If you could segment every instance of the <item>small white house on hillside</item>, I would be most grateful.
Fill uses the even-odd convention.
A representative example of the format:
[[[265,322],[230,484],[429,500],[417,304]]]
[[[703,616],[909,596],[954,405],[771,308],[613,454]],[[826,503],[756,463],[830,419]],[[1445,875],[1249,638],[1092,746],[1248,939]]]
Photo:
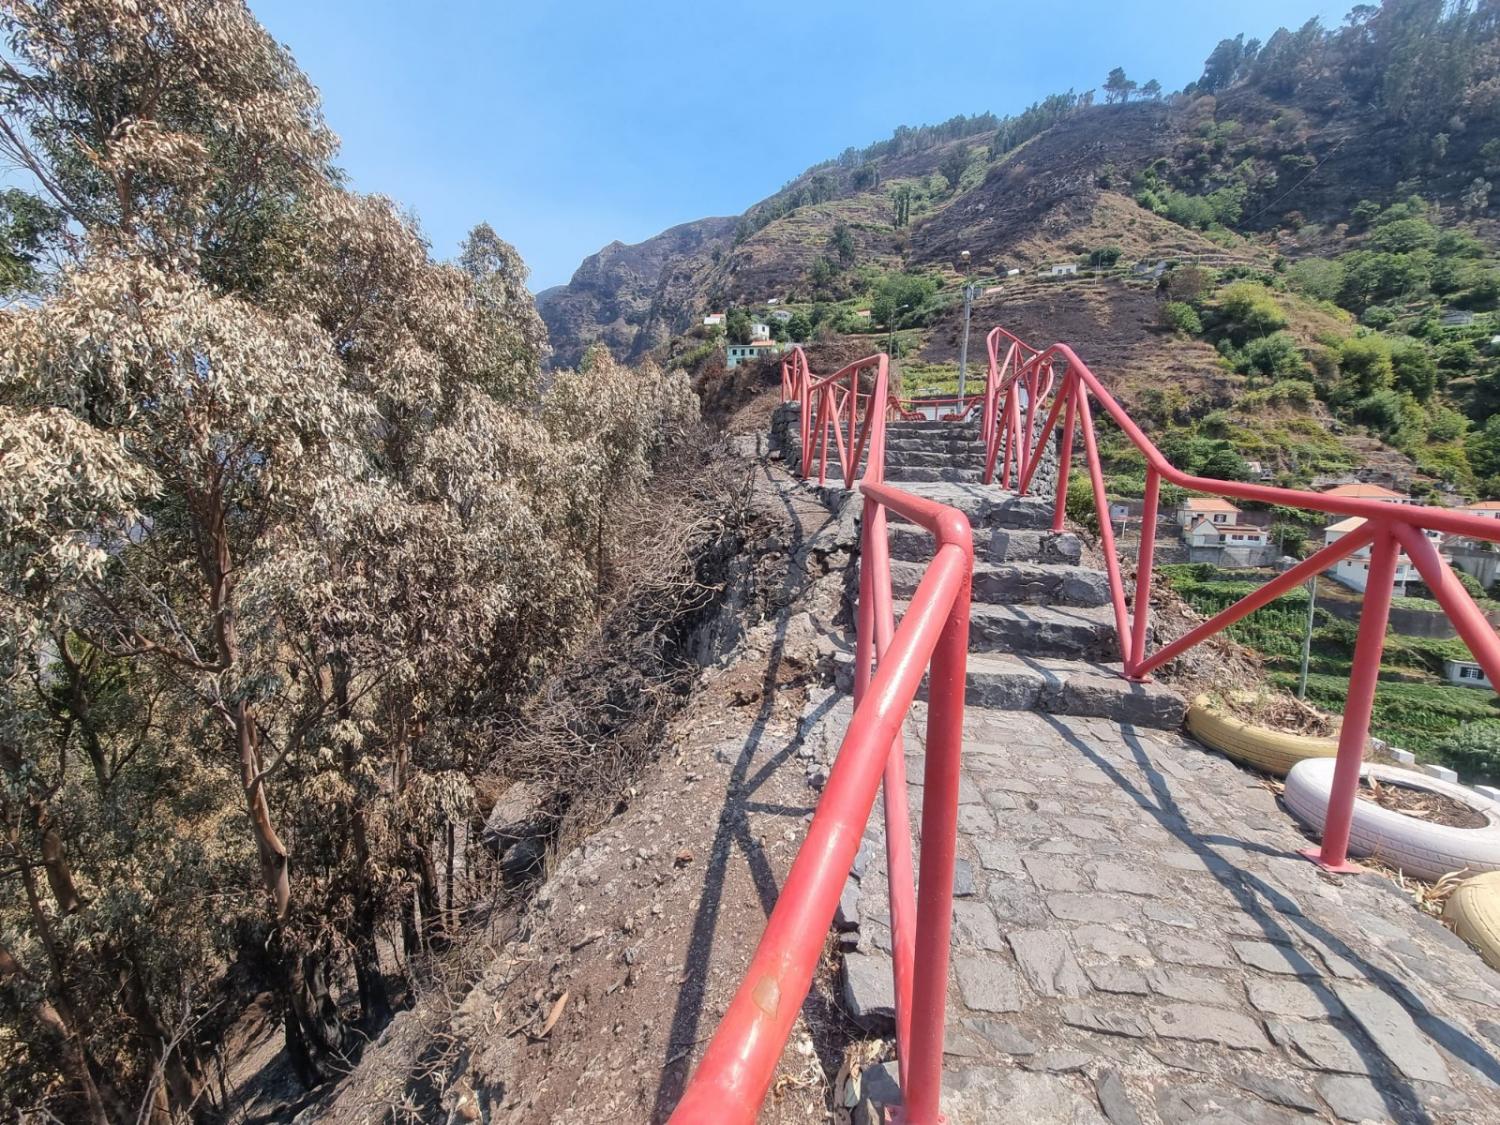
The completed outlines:
[[[1449,682],[1459,685],[1493,690],[1493,686],[1482,667],[1478,663],[1471,660],[1453,659],[1445,659],[1444,664],[1444,678]]]
[[[1185,538],[1190,547],[1213,547],[1256,548],[1263,547],[1268,541],[1268,533],[1265,528],[1235,523],[1216,523],[1207,518],[1200,518],[1186,533]]]
[[[1237,523],[1241,511],[1229,501],[1216,497],[1188,497],[1177,507],[1176,516],[1179,527],[1186,531],[1201,520],[1206,520],[1212,524],[1222,524]]]
[[[1408,505],[1416,503],[1411,497],[1376,484],[1366,483],[1350,483],[1340,485],[1324,490],[1322,494],[1326,496],[1351,499],[1362,499]]]
[[[1371,557],[1371,547],[1366,545],[1338,562],[1329,573],[1337,581],[1353,589],[1363,592],[1367,589]],[[1422,581],[1421,576],[1405,552],[1398,552],[1392,592],[1403,597],[1408,584]],[[1366,522],[1360,517],[1349,517],[1325,528],[1325,545],[1330,545],[1361,527]],[[1442,543],[1442,533],[1427,528],[1425,535],[1436,546]]]

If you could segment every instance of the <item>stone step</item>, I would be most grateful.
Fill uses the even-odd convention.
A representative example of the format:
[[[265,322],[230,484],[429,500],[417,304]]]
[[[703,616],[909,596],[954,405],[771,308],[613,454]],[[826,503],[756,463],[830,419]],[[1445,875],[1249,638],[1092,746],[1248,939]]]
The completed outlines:
[[[969,652],[1004,653],[1022,656],[1078,660],[1107,660],[1119,656],[1117,634],[1112,610],[1108,607],[1063,607],[1032,605],[1001,605],[974,603],[971,610]],[[895,608],[898,619],[905,611],[907,602],[899,601]]]
[[[1022,562],[1077,564],[1082,556],[1082,543],[1075,533],[1069,532],[1055,532],[1049,529],[1019,529],[997,528],[986,539],[976,538],[976,559],[983,558],[993,563]]]
[[[978,484],[982,482],[983,472],[980,468],[932,467],[901,465],[892,465],[888,463],[886,467],[885,479],[892,483],[935,483]]]
[[[981,469],[983,464],[982,450],[975,452],[957,452],[922,450],[891,450],[887,449],[885,463],[888,470],[895,467],[949,467],[973,469]]]
[[[938,503],[956,508],[968,517],[976,533],[976,542],[983,537],[980,530],[996,528],[1048,530],[1052,524],[1053,502],[1034,496],[1021,497],[992,485],[985,486],[968,479],[928,481],[917,478],[904,478],[912,481],[908,491]]]
[[[992,533],[977,532],[975,538],[976,562],[1076,565],[1081,559],[1082,545],[1077,536],[1069,532],[1056,533],[1049,530],[994,529]],[[888,524],[888,538],[892,559],[924,563],[932,558],[935,549],[932,537],[925,529],[894,519]]]
[[[973,437],[954,435],[913,435],[907,436],[887,433],[886,443],[888,451],[905,449],[916,450],[984,450],[985,444],[977,435]]]
[[[976,435],[980,432],[982,419],[977,415],[963,422],[946,422],[930,420],[889,420],[886,424],[887,434],[965,434]]]
[[[1108,582],[1104,574],[1091,568],[1064,564],[996,563],[976,561],[974,570],[972,600],[977,603],[1096,607],[1110,604]],[[917,561],[893,560],[890,567],[893,591],[896,598],[909,599],[913,594],[928,564]]]
[[[1182,725],[1187,705],[1186,699],[1171,689],[1156,683],[1133,683],[1122,677],[1120,665],[1083,661],[1049,659],[990,653],[971,653],[967,665],[965,701],[968,706],[999,710],[1023,711],[1034,710],[1049,714],[1096,718],[1158,729],[1177,729]],[[836,683],[845,692],[852,692],[854,672],[853,640],[833,651]],[[927,699],[927,686],[925,676],[917,698]]]

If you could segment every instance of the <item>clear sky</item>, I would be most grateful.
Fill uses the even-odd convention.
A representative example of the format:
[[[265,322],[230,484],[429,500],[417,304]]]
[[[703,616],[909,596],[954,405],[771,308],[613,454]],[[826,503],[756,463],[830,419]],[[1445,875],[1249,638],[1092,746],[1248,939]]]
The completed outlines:
[[[517,246],[531,268],[534,290],[565,282],[583,257],[613,240],[640,241],[671,225],[709,215],[737,214],[819,160],[887,136],[899,124],[935,123],[959,113],[1012,112],[1053,91],[1096,88],[1115,64],[1141,83],[1154,76],[1170,91],[1194,80],[1217,40],[1241,32],[1264,39],[1281,24],[1294,28],[1315,15],[1336,26],[1354,0],[1065,0],[1032,4],[986,0],[759,3],[664,0],[427,0],[249,0],[257,16],[292,52],[322,92],[327,119],[343,140],[341,161],[358,189],[389,194],[417,213],[439,256],[451,256],[469,227],[482,219]]]

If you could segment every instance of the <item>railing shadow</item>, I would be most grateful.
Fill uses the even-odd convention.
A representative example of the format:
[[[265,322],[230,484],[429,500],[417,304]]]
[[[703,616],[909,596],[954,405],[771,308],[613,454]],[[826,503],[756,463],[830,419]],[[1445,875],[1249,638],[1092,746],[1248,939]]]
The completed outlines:
[[[779,889],[775,873],[750,828],[748,816],[753,813],[802,818],[812,811],[812,805],[795,807],[756,802],[753,795],[801,748],[807,732],[839,701],[836,692],[817,710],[803,720],[788,743],[763,760],[764,742],[778,698],[780,669],[785,651],[787,625],[791,615],[783,609],[762,677],[759,707],[731,770],[724,803],[709,854],[702,892],[685,955],[685,970],[688,974],[678,993],[650,1120],[665,1121],[683,1092],[697,1046],[721,906],[733,855],[743,855],[764,913],[769,917]],[[784,490],[777,488],[776,495],[786,508],[792,535],[787,558],[798,559],[808,538]],[[790,606],[808,585],[789,572],[779,603]],[[838,519],[832,513],[824,528]]]
[[[1208,872],[1230,894],[1246,916],[1254,919],[1268,940],[1292,946],[1294,933],[1301,933],[1316,950],[1321,946],[1359,970],[1367,982],[1376,984],[1399,1001],[1426,1034],[1490,1081],[1500,1084],[1500,1058],[1450,1020],[1434,1012],[1405,982],[1364,957],[1334,933],[1305,915],[1286,892],[1221,855],[1210,843],[1281,857],[1289,853],[1235,837],[1201,835],[1190,828],[1172,792],[1171,783],[1151,761],[1133,727],[1120,727],[1134,760],[1146,776],[1154,800],[1057,717],[1044,714],[1043,718],[1072,747],[1092,762],[1138,805],[1199,858]],[[1350,1041],[1377,1081],[1376,1085],[1394,1120],[1432,1123],[1433,1119],[1422,1106],[1412,1082],[1391,1066],[1358,1025],[1348,1029]],[[1344,1007],[1321,980],[1314,989],[1331,1018],[1345,1017]],[[1393,1087],[1408,1094],[1410,1103],[1393,1093]]]

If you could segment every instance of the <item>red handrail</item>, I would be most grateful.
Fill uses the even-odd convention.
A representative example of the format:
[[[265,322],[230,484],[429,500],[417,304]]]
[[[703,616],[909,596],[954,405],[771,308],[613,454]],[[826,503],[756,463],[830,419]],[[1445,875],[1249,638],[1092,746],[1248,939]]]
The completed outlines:
[[[1347,848],[1360,764],[1367,739],[1398,557],[1403,549],[1493,683],[1500,682],[1500,638],[1427,538],[1427,530],[1500,542],[1500,522],[1446,509],[1336,496],[1274,486],[1194,476],[1173,467],[1070,346],[1058,343],[1040,352],[998,327],[988,335],[990,373],[982,432],[986,443],[986,484],[993,480],[996,457],[1002,457],[1002,484],[1025,494],[1062,417],[1053,529],[1063,530],[1075,430],[1080,430],[1098,518],[1124,675],[1138,681],[1195,645],[1355,552],[1370,548],[1371,560],[1338,750],[1338,764],[1321,848],[1314,858],[1328,868],[1348,871]],[[1163,480],[1193,492],[1356,517],[1365,522],[1168,645],[1148,653],[1149,612],[1154,556],[1154,535]],[[1108,510],[1108,499],[1090,403],[1098,403],[1145,459],[1148,467],[1133,599],[1127,599]],[[1034,425],[1039,406],[1050,396],[1053,401],[1039,430]],[[1020,400],[1025,396],[1025,420],[1021,421]]]
[[[810,469],[810,420],[816,410],[821,444],[820,482],[825,475],[828,430],[834,430],[847,483],[866,448],[857,630],[854,712],[803,844],[793,863],[745,977],[671,1119],[675,1123],[750,1123],[758,1113],[824,947],[839,896],[858,849],[879,786],[884,788],[898,1054],[905,1123],[938,1125],[944,1036],[973,550],[970,525],[962,513],[884,484],[885,419],[889,409],[887,356],[879,353],[816,382],[795,351],[783,365],[783,395],[794,390],[802,409],[803,475]],[[933,533],[938,547],[901,620],[895,627],[886,523],[888,509]],[[925,672],[928,677],[928,713],[921,832],[920,896],[914,891],[902,726]],[[859,372],[874,367],[872,392],[858,392]],[[849,442],[839,432],[846,406]],[[866,405],[858,437],[860,402]]]

